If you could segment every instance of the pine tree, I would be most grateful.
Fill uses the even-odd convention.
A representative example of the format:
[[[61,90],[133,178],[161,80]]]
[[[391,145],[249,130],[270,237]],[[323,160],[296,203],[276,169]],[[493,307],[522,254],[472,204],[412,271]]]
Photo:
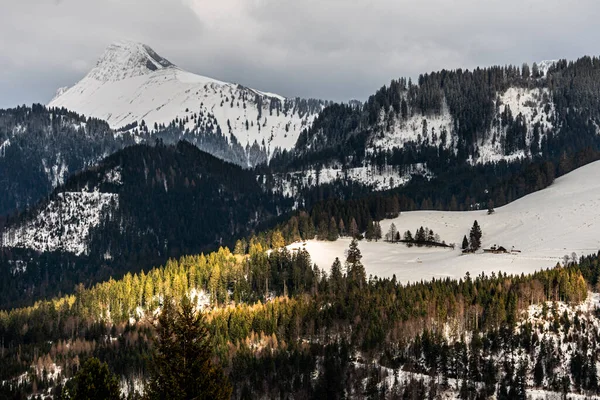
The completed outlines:
[[[106,363],[102,363],[96,358],[93,357],[88,359],[75,376],[73,380],[71,389],[67,386],[63,391],[63,399],[88,399],[111,400],[121,399],[119,384],[119,380],[115,375],[111,373]]]
[[[427,237],[425,230],[423,227],[420,227],[417,231],[415,237],[415,241],[418,243],[422,243],[426,241]]]
[[[381,226],[379,221],[376,221],[374,226],[375,230],[374,237],[376,242],[382,238],[382,231]]]
[[[323,241],[328,239],[329,233],[329,226],[325,218],[321,219],[318,225],[317,234],[317,239]]]
[[[341,262],[337,256],[331,268],[330,287],[333,294],[339,294],[343,286],[343,282],[342,267]]]
[[[406,244],[408,247],[412,247],[413,245],[414,239],[412,234],[410,230],[407,230],[404,234],[403,238],[406,243]]]
[[[369,220],[367,224],[367,228],[366,230],[365,237],[368,241],[372,241],[374,239],[375,235],[375,228],[372,220]]]
[[[364,267],[361,262],[362,255],[358,247],[358,241],[355,239],[353,239],[350,244],[346,260],[346,267],[348,279],[349,283],[361,289],[366,283],[366,273]]]
[[[246,244],[245,240],[241,239],[243,240],[238,240],[235,245],[234,252],[234,254],[239,255],[245,255],[246,253],[247,244]]]
[[[470,244],[471,250],[475,251],[479,249],[481,246],[481,242],[482,232],[480,227],[477,221],[474,221],[473,227],[471,228],[470,235]]]
[[[466,236],[467,235],[465,235],[462,242],[462,250],[467,250],[469,247],[469,242]]]
[[[544,371],[542,361],[542,357],[540,356],[539,355],[536,363],[534,367],[534,373],[533,375],[534,379],[534,383],[536,387],[542,387],[544,378]]]
[[[205,324],[203,314],[194,312],[194,308],[189,298],[183,297],[179,311],[170,299],[166,299],[159,319],[158,338],[154,355],[151,362],[152,373],[147,387],[146,398],[151,399],[168,399],[172,400],[195,399],[230,399],[232,389],[221,367],[212,363],[212,352],[208,329]]]
[[[488,215],[490,215],[494,213],[495,212],[494,208],[494,204],[493,200],[490,199],[488,202]]]

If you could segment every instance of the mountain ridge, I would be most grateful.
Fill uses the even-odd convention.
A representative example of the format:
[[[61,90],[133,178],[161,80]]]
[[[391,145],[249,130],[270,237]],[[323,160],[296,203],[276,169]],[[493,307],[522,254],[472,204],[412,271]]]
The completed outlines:
[[[290,99],[276,94],[249,88],[239,84],[225,82],[188,72],[178,67],[159,55],[147,45],[134,42],[119,42],[109,45],[95,67],[81,80],[69,89],[59,91],[54,99],[49,102],[48,107],[62,107],[105,120],[113,129],[141,127],[151,135],[158,134],[174,122],[184,134],[194,137],[216,133],[233,146],[237,141],[248,154],[249,148],[256,145],[264,155],[253,161],[249,155],[244,162],[248,167],[266,161],[280,149],[290,149],[294,146],[301,131],[309,127],[326,103],[319,100]],[[130,129],[135,136],[137,131]]]

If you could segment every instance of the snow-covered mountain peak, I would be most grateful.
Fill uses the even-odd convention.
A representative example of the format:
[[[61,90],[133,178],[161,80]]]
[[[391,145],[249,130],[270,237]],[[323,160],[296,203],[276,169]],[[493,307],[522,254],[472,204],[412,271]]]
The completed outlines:
[[[184,139],[199,145],[201,149],[217,156],[244,166],[251,166],[266,161],[279,149],[292,149],[301,131],[309,127],[325,105],[321,100],[292,99],[271,93],[217,80],[183,70],[157,54],[148,46],[140,43],[125,41],[110,45],[92,70],[79,82],[67,90],[60,90],[48,106],[68,109],[84,115],[103,119],[114,129],[130,127],[133,135],[138,137],[162,134],[161,138],[168,142]]]
[[[151,48],[144,44],[132,41],[118,41],[108,46],[94,68],[87,76],[102,82],[116,81],[148,74],[161,69],[170,68],[176,68],[173,64],[159,55]]]

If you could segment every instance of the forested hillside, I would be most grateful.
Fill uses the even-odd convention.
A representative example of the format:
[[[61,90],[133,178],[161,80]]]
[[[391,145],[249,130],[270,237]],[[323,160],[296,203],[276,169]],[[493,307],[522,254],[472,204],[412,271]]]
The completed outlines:
[[[270,255],[259,241],[251,242],[248,255],[232,254],[226,249],[206,255],[184,257],[146,273],[126,275],[123,280],[106,282],[87,289],[80,288],[75,295],[37,303],[32,307],[0,313],[1,358],[0,378],[4,394],[59,392],[61,376],[72,376],[87,357],[94,356],[108,362],[131,394],[142,386],[148,370],[147,357],[154,334],[152,315],[166,295],[178,298],[191,294],[206,313],[215,353],[229,375],[234,387],[234,398],[283,398],[292,394],[306,398],[422,398],[450,393],[465,399],[486,398],[494,394],[498,399],[523,398],[534,389],[558,393],[597,394],[598,320],[596,316],[597,295],[591,295],[588,288],[598,284],[598,256],[582,257],[579,262],[526,276],[497,275],[470,277],[457,281],[447,279],[402,286],[393,279],[366,279],[357,242],[351,244],[345,263],[335,262],[330,275],[312,266],[307,252],[290,253],[280,247],[282,240],[276,238]]]
[[[174,146],[166,146],[159,143],[154,146],[140,145],[129,147],[107,158],[97,165],[71,177],[46,200],[34,208],[9,218],[2,235],[2,287],[1,302],[14,301],[25,302],[40,295],[57,294],[59,290],[71,292],[76,284],[93,282],[162,263],[169,257],[191,254],[225,245],[232,245],[237,238],[248,235],[261,223],[291,209],[291,201],[264,192],[255,179],[253,173],[204,153],[191,144],[181,142]]]
[[[64,109],[47,109],[39,104],[31,107],[20,107],[0,111],[0,180],[3,189],[0,193],[0,214],[4,216],[15,211],[35,206],[39,200],[48,195],[56,187],[64,183],[70,175],[97,162],[127,145],[134,144],[130,136],[124,134],[117,138],[107,124],[100,120],[85,117]]]
[[[426,163],[435,173],[439,172],[440,160],[444,167],[469,162],[482,163],[526,157],[558,157],[564,153],[571,154],[590,146],[598,149],[597,122],[600,116],[600,104],[597,96],[600,74],[600,60],[595,57],[585,57],[572,62],[562,60],[553,64],[546,74],[535,65],[478,68],[474,70],[445,70],[421,75],[416,83],[402,77],[383,87],[362,105],[332,105],[321,113],[312,126],[301,134],[294,150],[275,158],[271,165],[290,170],[312,167],[319,164],[358,167],[365,163],[380,165],[404,165],[420,162]]]

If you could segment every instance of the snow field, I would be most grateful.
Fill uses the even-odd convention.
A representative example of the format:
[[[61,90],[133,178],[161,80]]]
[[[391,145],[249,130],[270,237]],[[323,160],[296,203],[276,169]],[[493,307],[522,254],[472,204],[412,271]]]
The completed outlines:
[[[395,277],[401,282],[413,282],[435,278],[463,278],[468,271],[473,276],[501,271],[510,274],[530,273],[542,269],[551,268],[563,260],[563,256],[575,253],[579,256],[597,252],[600,247],[600,182],[597,177],[600,173],[600,162],[595,162],[559,178],[548,188],[529,195],[496,210],[492,215],[487,215],[487,210],[462,212],[417,211],[402,213],[397,219],[381,221],[382,232],[385,234],[393,222],[401,233],[410,230],[414,233],[421,226],[430,228],[448,244],[456,243],[456,250],[437,248],[415,247],[409,248],[403,244],[361,241],[359,244],[367,274],[380,277]],[[290,249],[306,248],[315,263],[328,272],[336,256],[343,260],[351,239],[343,238],[335,242],[311,241],[289,245]],[[522,252],[510,254],[478,254],[463,255],[459,248],[464,235],[468,236],[469,230],[476,219],[480,225],[483,233],[482,247],[487,248],[495,244],[509,250],[513,248]]]

